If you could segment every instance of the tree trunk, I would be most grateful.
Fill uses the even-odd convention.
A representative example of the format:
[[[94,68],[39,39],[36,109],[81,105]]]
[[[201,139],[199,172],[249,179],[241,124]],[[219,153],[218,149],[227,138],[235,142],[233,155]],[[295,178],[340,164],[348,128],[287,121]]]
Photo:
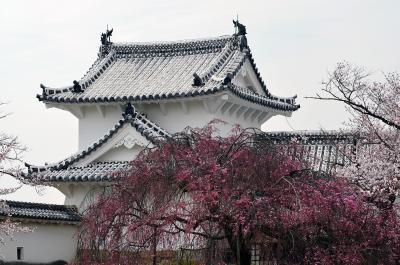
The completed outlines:
[[[215,241],[211,239],[207,239],[207,243],[204,260],[205,260],[205,265],[213,265],[215,261],[214,262],[215,254]]]
[[[157,230],[158,229],[154,228],[154,232],[153,232],[151,248],[152,248],[152,265],[157,265]]]
[[[242,234],[240,231],[237,235],[232,235],[229,230],[227,234],[227,239],[230,247],[236,260],[236,264],[239,265],[251,265],[251,255],[250,246],[246,246],[245,240],[243,239]]]
[[[242,246],[242,248],[240,250],[240,265],[250,265],[251,263],[251,252],[246,248]]]

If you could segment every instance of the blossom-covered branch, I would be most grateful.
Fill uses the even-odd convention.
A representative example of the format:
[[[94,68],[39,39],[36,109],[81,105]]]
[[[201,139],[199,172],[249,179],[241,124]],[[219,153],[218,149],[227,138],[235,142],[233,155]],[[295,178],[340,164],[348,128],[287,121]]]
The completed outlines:
[[[20,164],[21,160],[21,154],[25,151],[25,147],[21,145],[18,141],[17,137],[11,136],[4,133],[0,133],[0,181],[2,176],[7,175],[15,178],[19,177],[21,170]],[[0,244],[4,244],[7,238],[8,239],[13,237],[11,236],[17,232],[25,232],[29,230],[17,223],[11,221],[8,214],[3,214],[0,218]],[[2,184],[0,187],[0,195],[4,195],[12,193],[19,189],[20,185],[13,187],[4,187]],[[0,200],[0,209],[2,213],[8,213],[8,207],[5,202]],[[7,114],[0,116],[0,119],[5,118]],[[1,106],[5,103],[0,103]]]
[[[346,63],[339,63],[334,71],[329,74],[328,80],[324,83],[323,94],[317,94],[316,99],[325,100],[331,100],[343,103],[351,115],[351,119],[347,124],[349,128],[360,136],[352,163],[343,169],[340,174],[350,179],[357,184],[369,199],[384,207],[390,207],[400,193],[400,75],[396,73],[384,74],[379,82],[371,80],[371,74],[362,68]]]

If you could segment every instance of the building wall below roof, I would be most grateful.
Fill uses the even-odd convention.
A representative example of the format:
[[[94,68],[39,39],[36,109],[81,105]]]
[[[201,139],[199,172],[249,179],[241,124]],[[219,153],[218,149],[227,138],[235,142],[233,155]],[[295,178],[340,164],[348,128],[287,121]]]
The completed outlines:
[[[82,150],[86,148],[96,142],[106,134],[108,133],[108,131],[114,127],[118,121],[122,119],[122,111],[120,105],[105,105],[103,106],[86,106],[82,107],[78,106],[72,106],[75,108],[81,108],[83,115],[79,120],[79,150]]]
[[[92,183],[79,183],[75,184],[65,183],[60,183],[55,187],[63,193],[65,197],[64,205],[75,205],[78,209],[78,211],[82,213],[87,207],[91,203],[95,200],[97,195],[105,189],[103,187]]]
[[[185,107],[182,107],[182,102],[169,103],[164,106],[164,114],[160,109],[159,104],[150,104],[142,105],[141,107],[144,113],[148,115],[149,119],[153,121],[172,134],[183,130],[187,127],[198,128],[206,125],[216,119],[229,123],[225,125],[219,124],[216,125],[220,130],[221,135],[225,135],[229,133],[233,125],[239,124],[243,127],[256,127],[260,128],[261,124],[256,121],[252,122],[249,120],[245,120],[241,117],[238,118],[235,114],[231,115],[229,111],[222,114],[219,109],[215,110],[219,104],[223,102],[217,102],[221,96],[215,96],[208,99],[202,100],[189,101],[185,102]],[[208,107],[205,106],[206,103]]]
[[[146,114],[148,118],[170,133],[180,132],[187,127],[202,127],[214,119],[218,119],[228,122],[231,126],[221,126],[221,134],[224,135],[229,132],[232,125],[239,124],[243,127],[253,127],[260,128],[261,124],[256,120],[244,119],[243,116],[238,117],[236,112],[228,111],[223,113],[218,109],[218,105],[222,103],[220,99],[221,95],[216,95],[207,99],[185,100],[175,102],[140,104],[135,105],[139,111]],[[83,150],[104,136],[122,117],[122,105],[117,104],[113,105],[93,106],[72,106],[75,108],[80,108],[83,115],[79,120],[79,150]],[[205,104],[209,105],[206,108]]]
[[[220,120],[228,123],[227,124],[217,123],[216,126],[220,131],[220,135],[228,135],[233,126],[238,124],[244,128],[260,128],[262,123],[272,116],[278,114],[276,111],[247,102],[229,93],[224,94],[214,95],[207,98],[197,98],[194,100],[184,100],[173,102],[160,102],[135,104],[136,109],[145,115],[153,122],[170,133],[180,132],[189,126],[193,128],[202,127],[214,120]],[[126,161],[132,161],[142,149],[147,145],[148,141],[135,128],[127,124],[101,147],[76,163],[76,166],[85,166],[93,162]],[[81,149],[91,145],[99,140],[112,129],[122,117],[122,105],[117,104],[111,105],[93,106],[84,106],[81,111],[83,114],[79,121],[79,144]],[[85,202],[94,186],[90,183],[86,183],[82,182],[77,185],[71,185],[67,183],[59,185],[59,190],[67,196],[64,204],[75,205],[82,211],[85,207]]]
[[[17,247],[23,247],[22,254],[22,261],[27,262],[50,262],[58,260],[63,260],[69,263],[75,257],[77,242],[75,236],[76,230],[76,226],[72,225],[40,223],[22,223],[23,226],[34,229],[34,232],[21,232],[14,234],[13,239],[7,239],[4,245],[1,246],[0,251],[0,260],[9,261],[17,261]]]

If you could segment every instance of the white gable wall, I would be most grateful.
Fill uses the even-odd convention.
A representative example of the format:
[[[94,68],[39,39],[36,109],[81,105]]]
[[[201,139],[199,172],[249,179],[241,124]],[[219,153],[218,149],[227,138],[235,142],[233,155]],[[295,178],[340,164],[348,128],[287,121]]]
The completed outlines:
[[[103,162],[122,161],[129,161],[133,160],[144,147],[136,145],[131,148],[128,148],[123,145],[122,146],[116,147],[110,150],[103,155],[96,159],[96,162]]]
[[[265,93],[261,83],[260,83],[256,74],[248,58],[244,61],[243,65],[236,76],[232,82],[237,85],[241,87],[251,87],[254,92],[260,95],[265,96],[266,96],[266,93]]]

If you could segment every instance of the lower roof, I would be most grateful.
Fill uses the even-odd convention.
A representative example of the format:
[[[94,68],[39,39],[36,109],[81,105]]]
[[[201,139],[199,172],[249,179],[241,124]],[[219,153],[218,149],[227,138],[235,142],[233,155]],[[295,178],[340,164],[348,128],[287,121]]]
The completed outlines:
[[[358,137],[353,134],[341,132],[295,131],[297,132],[265,132],[257,134],[257,140],[263,143],[288,146],[289,149],[293,143],[297,143],[301,147],[297,151],[292,148],[295,156],[308,156],[304,158],[310,162],[312,167],[319,171],[330,171],[334,167],[345,164],[346,149],[354,148],[354,142]],[[94,182],[103,183],[112,182],[117,178],[119,173],[128,169],[130,165],[129,161],[122,162],[112,161],[110,162],[96,162],[83,166],[78,167],[73,165],[45,167],[39,168],[31,167],[28,173],[23,176],[24,178],[38,180],[42,182],[53,183],[77,182],[82,183],[87,182],[96,183]]]
[[[81,221],[81,216],[75,206],[61,205],[49,204],[15,201],[5,200],[0,208],[0,217],[6,218],[7,217],[30,220],[45,221],[55,222],[72,223],[77,223]]]
[[[35,172],[30,173],[29,178],[37,179],[43,182],[110,182],[116,179],[119,172],[123,171],[129,167],[129,162],[96,162],[86,166],[78,167],[70,167],[66,169],[48,169],[43,171]]]
[[[123,118],[117,122],[117,124],[105,135],[100,139],[85,149],[55,164],[43,166],[34,166],[27,163],[28,173],[23,173],[20,177],[27,179],[35,179],[39,172],[51,172],[69,169],[73,169],[76,162],[86,157],[97,150],[110,140],[115,135],[126,125],[131,126],[151,143],[158,141],[170,136],[168,132],[146,117],[146,115],[138,112],[132,104],[128,104],[124,113],[122,114]],[[40,181],[42,179],[36,179]]]

